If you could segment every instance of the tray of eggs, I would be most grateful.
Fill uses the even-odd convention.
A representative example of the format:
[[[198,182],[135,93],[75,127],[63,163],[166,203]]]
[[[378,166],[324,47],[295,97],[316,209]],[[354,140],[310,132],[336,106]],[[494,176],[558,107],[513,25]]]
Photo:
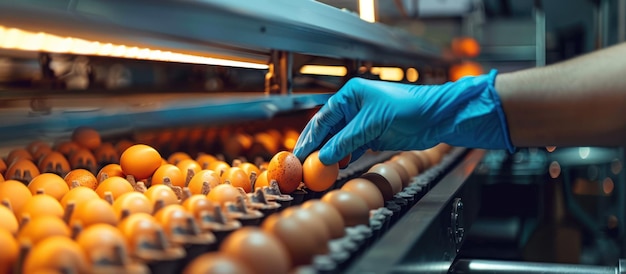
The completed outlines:
[[[81,127],[73,131],[71,140],[60,141],[53,145],[43,141],[34,141],[24,148],[16,148],[0,160],[0,254],[0,273],[326,273],[339,273],[382,236],[385,231],[428,190],[430,184],[453,161],[459,150],[443,144],[428,150],[399,152],[371,152],[351,163],[349,157],[334,165],[323,165],[314,151],[303,163],[290,152],[298,134],[288,133],[291,137],[281,151],[265,151],[267,161],[260,156],[252,162],[240,157],[226,163],[225,156],[199,152],[195,158],[184,152],[174,152],[164,159],[156,146],[125,140],[114,142],[102,142],[99,132],[87,127]]]

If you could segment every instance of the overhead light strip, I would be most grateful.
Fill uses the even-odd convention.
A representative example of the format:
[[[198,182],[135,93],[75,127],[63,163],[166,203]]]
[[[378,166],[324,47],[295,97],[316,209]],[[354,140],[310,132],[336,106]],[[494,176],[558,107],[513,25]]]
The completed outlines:
[[[209,57],[157,50],[148,48],[122,45],[92,41],[71,37],[64,37],[42,32],[30,32],[15,28],[11,28],[0,25],[0,48],[30,51],[39,51],[55,53],[63,53],[115,57],[123,58],[183,63],[212,65],[247,68],[258,69],[268,69],[268,65],[264,64],[238,61]]]

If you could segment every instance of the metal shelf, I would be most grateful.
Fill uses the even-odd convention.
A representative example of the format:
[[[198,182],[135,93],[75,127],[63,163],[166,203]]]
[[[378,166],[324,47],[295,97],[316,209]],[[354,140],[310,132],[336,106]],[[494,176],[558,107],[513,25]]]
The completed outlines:
[[[446,61],[439,48],[403,31],[393,29],[381,24],[365,22],[356,15],[315,1],[261,0],[252,2],[245,0],[217,1],[136,0],[132,1],[114,0],[75,0],[56,8],[40,8],[41,4],[34,0],[22,0],[18,1],[4,0],[0,5],[0,23],[36,31],[53,30],[55,34],[70,35],[81,38],[139,44],[145,46],[242,57],[246,59],[266,60],[270,50],[279,50],[325,57],[371,61],[393,65],[413,65],[423,62],[433,65]]]

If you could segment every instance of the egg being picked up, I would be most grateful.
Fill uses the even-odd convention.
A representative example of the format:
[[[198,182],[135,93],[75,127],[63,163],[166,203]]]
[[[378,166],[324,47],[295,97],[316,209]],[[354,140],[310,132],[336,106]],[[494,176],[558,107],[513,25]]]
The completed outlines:
[[[339,167],[338,163],[326,165],[320,161],[319,156],[319,151],[315,151],[308,156],[305,160],[302,168],[303,170],[303,181],[307,188],[313,191],[319,192],[324,191],[328,189],[334,184],[337,179],[339,172]]]

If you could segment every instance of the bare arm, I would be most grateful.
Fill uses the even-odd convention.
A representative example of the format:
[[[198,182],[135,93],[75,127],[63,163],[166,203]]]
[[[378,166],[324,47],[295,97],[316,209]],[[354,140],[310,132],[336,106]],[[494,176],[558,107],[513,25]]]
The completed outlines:
[[[547,67],[535,68],[512,73],[497,75],[495,86],[501,99],[507,120],[512,143],[516,146],[543,146],[547,145],[566,146],[616,146],[626,144],[626,42],[618,45]]]

